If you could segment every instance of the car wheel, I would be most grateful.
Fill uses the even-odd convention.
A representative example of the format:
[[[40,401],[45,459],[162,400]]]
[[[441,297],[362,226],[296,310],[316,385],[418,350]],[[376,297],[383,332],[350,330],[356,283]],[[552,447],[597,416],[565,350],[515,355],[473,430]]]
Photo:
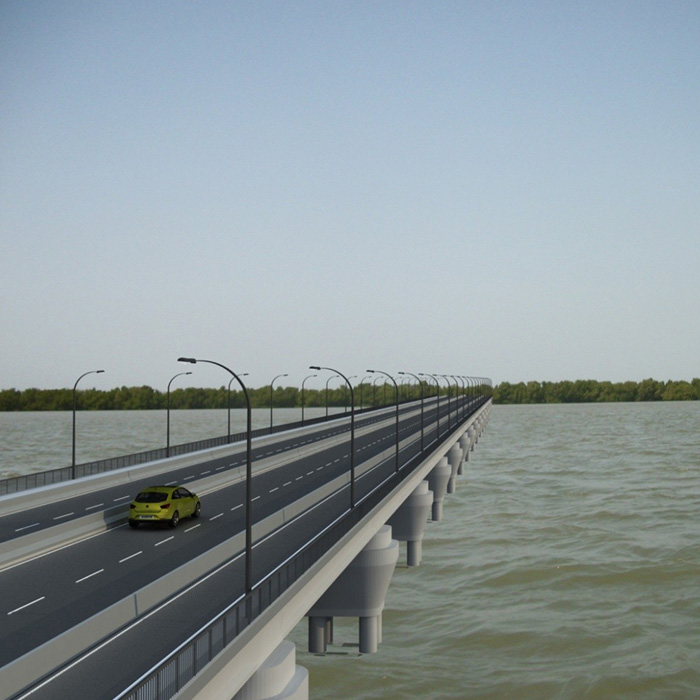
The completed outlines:
[[[200,517],[201,511],[201,503],[197,502],[195,509],[192,515],[192,517],[196,518]]]
[[[179,512],[176,510],[173,514],[168,524],[171,528],[175,528],[179,522]]]
[[[130,527],[135,529],[138,528],[139,524],[139,522],[134,520],[129,520],[129,525]]]

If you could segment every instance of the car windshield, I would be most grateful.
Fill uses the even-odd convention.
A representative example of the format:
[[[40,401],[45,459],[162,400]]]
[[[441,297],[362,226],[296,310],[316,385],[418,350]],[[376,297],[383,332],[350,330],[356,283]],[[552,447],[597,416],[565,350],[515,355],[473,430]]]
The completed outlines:
[[[135,501],[141,503],[155,503],[165,501],[167,498],[167,494],[163,492],[146,491],[138,494]]]

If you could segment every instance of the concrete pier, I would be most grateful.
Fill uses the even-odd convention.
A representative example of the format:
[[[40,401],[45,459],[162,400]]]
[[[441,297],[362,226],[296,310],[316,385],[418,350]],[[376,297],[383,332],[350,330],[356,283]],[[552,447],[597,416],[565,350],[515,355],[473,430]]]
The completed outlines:
[[[427,478],[429,487],[433,494],[432,512],[431,517],[433,521],[437,522],[442,519],[444,498],[451,475],[451,468],[446,457],[442,457],[436,466],[432,469]]]
[[[313,653],[325,653],[328,642],[328,621],[335,617],[359,617],[359,649],[361,653],[376,653],[381,636],[381,615],[384,605],[386,593],[398,559],[399,549],[398,541],[392,538],[391,526],[384,525],[308,612],[309,624],[309,651]]]
[[[296,647],[291,641],[285,640],[271,654],[238,692],[233,696],[233,700],[308,700],[309,696],[308,687],[308,671],[304,668],[296,665]]]
[[[450,449],[447,454],[447,458],[451,468],[451,475],[447,487],[447,493],[451,494],[456,492],[456,478],[458,470],[462,460],[462,450],[458,443],[455,443]]]
[[[433,501],[433,494],[429,489],[428,481],[422,481],[387,522],[391,528],[393,537],[397,540],[407,542],[407,566],[419,566],[422,556],[422,542],[424,530]]]
[[[460,438],[459,443],[463,453],[462,460],[460,466],[458,470],[458,475],[462,475],[464,472],[464,468],[469,459],[469,454],[471,446],[471,440],[467,430]]]

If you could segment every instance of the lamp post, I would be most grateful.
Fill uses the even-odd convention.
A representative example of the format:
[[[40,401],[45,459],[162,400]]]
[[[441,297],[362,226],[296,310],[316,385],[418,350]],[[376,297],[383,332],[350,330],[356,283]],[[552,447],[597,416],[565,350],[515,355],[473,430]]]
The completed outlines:
[[[252,501],[252,415],[250,399],[247,389],[238,375],[225,365],[215,361],[193,358],[180,357],[177,361],[192,363],[206,363],[218,366],[229,372],[237,381],[244,393],[247,406],[246,455],[246,526],[245,549],[246,554],[245,573],[245,591],[248,595],[252,589],[252,513],[251,509]]]
[[[272,432],[273,424],[273,385],[276,380],[281,377],[286,377],[289,375],[285,373],[275,376],[272,380],[270,384],[270,432]]]
[[[423,452],[424,446],[424,399],[423,384],[420,378],[416,375],[412,373],[408,372],[401,372],[401,371],[397,373],[400,375],[407,375],[412,377],[416,379],[420,385],[421,391],[421,452]]]
[[[471,409],[471,405],[473,400],[473,389],[475,385],[473,384],[474,378],[470,376],[467,376],[466,378],[468,382],[469,386],[468,391],[468,401],[470,409]]]
[[[193,373],[191,372],[182,372],[175,375],[171,378],[167,386],[167,398],[166,409],[167,413],[166,446],[166,457],[170,457],[170,388],[172,383],[174,379],[180,376],[186,375],[190,375]]]
[[[363,377],[360,383],[360,398],[359,402],[360,408],[361,410],[363,407],[363,385],[366,379],[370,378],[367,374],[365,377]]]
[[[345,387],[344,394],[344,412],[347,413],[347,387]],[[348,381],[352,380],[353,378],[357,378],[357,375],[352,375],[348,377]]]
[[[373,409],[375,407],[376,397],[376,388],[377,382],[381,380],[382,379],[381,377],[377,377],[373,382],[372,397],[372,405]]]
[[[236,379],[233,376],[228,383],[227,400],[227,443],[231,443],[231,401],[230,403],[231,386],[232,382]],[[237,376],[243,377],[244,376],[248,376],[249,373],[242,373]]]
[[[447,383],[447,389],[448,411],[448,432],[451,427],[451,402],[450,398],[451,390],[451,386],[447,375],[435,375],[444,379]]]
[[[367,369],[367,373],[376,373],[381,374],[389,378],[394,385],[395,389],[396,422],[396,462],[395,471],[399,472],[399,395],[398,384],[392,376],[386,372],[379,370],[373,370]]]
[[[88,371],[78,377],[73,388],[73,402],[72,425],[72,464],[71,471],[72,479],[76,479],[76,419],[77,397],[76,389],[79,382],[82,378],[90,374],[104,373],[104,370],[100,370]]]
[[[436,405],[437,415],[436,439],[439,439],[440,433],[440,411],[439,413],[440,405],[440,391],[439,382],[437,378],[433,375],[425,373],[419,373],[419,376],[428,377],[432,378],[435,381],[437,389],[437,407]]]
[[[343,378],[350,389],[351,397],[351,424],[350,447],[350,508],[354,510],[355,504],[355,472],[354,465],[355,461],[354,448],[355,424],[354,417],[354,391],[347,377],[337,370],[329,367],[314,366],[310,366],[309,369],[319,371],[324,370],[334,372],[339,376]]]
[[[308,376],[304,379],[302,383],[301,394],[301,407],[302,411],[301,416],[301,420],[302,426],[304,423],[304,386],[306,381],[311,378],[319,376],[317,374],[313,374]]]
[[[464,390],[464,386],[459,376],[451,375],[451,376],[455,381],[456,387],[458,387],[457,396],[459,397],[457,400],[457,421],[459,418],[459,410],[461,405],[462,411],[462,417],[464,417],[464,409],[463,400]]]
[[[328,390],[329,383],[332,379],[342,376],[339,374],[335,374],[327,379],[326,383],[325,394],[325,417],[327,422],[329,415],[329,410],[328,412],[329,407],[328,396],[329,388]],[[311,367],[311,369],[315,369],[315,367]]]

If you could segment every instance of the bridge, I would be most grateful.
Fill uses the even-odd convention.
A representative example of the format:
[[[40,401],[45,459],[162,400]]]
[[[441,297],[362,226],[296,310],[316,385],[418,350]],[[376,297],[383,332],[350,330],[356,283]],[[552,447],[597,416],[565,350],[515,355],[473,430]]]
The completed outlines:
[[[11,494],[0,497],[0,696],[3,700],[72,698],[119,700],[308,698],[308,683],[304,669],[296,667],[294,645],[284,639],[305,615],[309,621],[309,650],[322,652],[332,639],[333,617],[357,617],[360,652],[374,653],[381,642],[384,597],[399,554],[398,541],[405,541],[408,566],[420,564],[422,531],[428,518],[440,520],[444,495],[455,490],[457,478],[487,422],[491,406],[489,380],[480,380],[472,389],[339,416],[254,438],[249,430],[245,440]],[[142,487],[154,483],[182,483],[202,497],[202,518],[182,521],[176,529],[126,527],[128,504]]]

